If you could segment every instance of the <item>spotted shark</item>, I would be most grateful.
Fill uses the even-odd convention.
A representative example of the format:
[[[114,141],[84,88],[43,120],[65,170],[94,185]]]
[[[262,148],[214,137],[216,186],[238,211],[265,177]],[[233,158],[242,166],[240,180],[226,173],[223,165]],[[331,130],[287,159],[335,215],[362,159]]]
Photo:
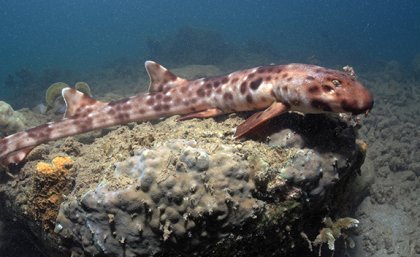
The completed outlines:
[[[44,124],[0,139],[0,160],[3,165],[17,164],[22,161],[34,146],[53,140],[119,124],[152,120],[175,115],[181,115],[180,120],[196,118],[207,118],[234,112],[257,111],[236,128],[235,137],[240,138],[245,136],[257,129],[260,125],[273,118],[286,112],[315,113],[322,113],[326,112],[360,114],[368,112],[373,106],[373,96],[356,78],[352,72],[333,70],[318,66],[305,64],[270,65],[237,71],[227,75],[189,80],[179,77],[158,63],[151,61],[145,61],[145,67],[150,79],[149,91],[116,101],[106,102],[98,101],[79,91],[74,88],[67,87],[62,90],[62,95],[65,101],[66,107],[65,115],[61,120]]]

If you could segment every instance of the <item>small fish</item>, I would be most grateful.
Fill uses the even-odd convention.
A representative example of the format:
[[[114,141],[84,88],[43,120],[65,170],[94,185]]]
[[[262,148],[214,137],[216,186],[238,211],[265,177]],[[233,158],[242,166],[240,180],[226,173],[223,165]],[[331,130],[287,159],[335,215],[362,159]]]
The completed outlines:
[[[66,104],[66,111],[63,119],[56,122],[51,122],[10,135],[0,140],[0,161],[5,165],[16,164],[22,161],[32,148],[40,144],[53,140],[119,124],[123,124],[135,121],[147,121],[175,115],[181,115],[180,120],[213,117],[227,113],[247,111],[258,111],[237,127],[235,137],[239,138],[244,137],[264,123],[276,116],[289,111],[304,113],[321,113],[326,112],[360,114],[368,112],[373,106],[373,95],[356,80],[354,74],[305,64],[269,65],[234,72],[224,76],[187,80],[177,76],[156,62],[146,61],[145,66],[150,78],[149,92],[140,94],[108,103],[95,100],[87,95],[73,88],[67,87],[61,90]]]

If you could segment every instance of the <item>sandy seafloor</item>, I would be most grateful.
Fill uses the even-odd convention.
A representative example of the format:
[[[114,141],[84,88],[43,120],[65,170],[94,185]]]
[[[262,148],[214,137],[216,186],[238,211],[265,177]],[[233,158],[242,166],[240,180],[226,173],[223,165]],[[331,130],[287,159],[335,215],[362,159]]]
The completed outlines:
[[[358,74],[361,81],[374,93],[375,99],[374,109],[364,121],[359,133],[360,138],[365,139],[368,143],[368,151],[366,160],[362,168],[359,185],[369,185],[364,194],[356,195],[353,203],[343,203],[343,205],[352,206],[354,211],[351,216],[360,220],[360,225],[351,236],[355,241],[356,247],[337,252],[332,256],[352,256],[356,257],[371,256],[407,256],[420,256],[420,181],[420,115],[418,111],[420,107],[420,79],[415,80],[413,76],[406,76],[403,70],[397,65],[389,65],[381,71],[373,73]],[[90,74],[88,79],[95,97],[104,100],[116,99],[134,94],[139,90],[139,84],[148,85],[146,72],[141,73],[139,78],[135,76],[125,79],[115,78],[111,69]],[[4,223],[0,224],[0,256],[21,256],[44,256],[32,242],[32,238],[12,223]],[[186,70],[191,69],[193,74],[199,70],[200,75],[215,75],[232,71],[227,69],[210,66],[191,66]],[[30,122],[34,124],[45,122],[43,119],[36,119]],[[145,85],[140,91],[147,90]],[[318,256],[317,250],[313,256]],[[139,68],[135,67],[133,72]]]
[[[364,125],[360,132],[360,137],[366,139],[369,145],[366,160],[362,168],[363,177],[372,181],[368,193],[356,210],[354,216],[361,221],[356,238],[356,247],[350,256],[420,256],[420,120],[420,81],[406,75],[397,67],[372,74],[366,74],[363,81],[375,94],[375,106],[369,117],[365,120]]]

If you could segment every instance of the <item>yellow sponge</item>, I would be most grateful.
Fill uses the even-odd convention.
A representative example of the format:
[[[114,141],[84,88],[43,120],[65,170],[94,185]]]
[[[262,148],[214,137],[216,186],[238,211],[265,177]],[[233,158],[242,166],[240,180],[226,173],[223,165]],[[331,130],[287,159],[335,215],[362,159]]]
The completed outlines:
[[[37,163],[36,168],[37,171],[45,175],[49,175],[62,172],[68,170],[74,162],[70,157],[62,156],[58,156],[53,159],[51,164],[45,162],[41,162]]]

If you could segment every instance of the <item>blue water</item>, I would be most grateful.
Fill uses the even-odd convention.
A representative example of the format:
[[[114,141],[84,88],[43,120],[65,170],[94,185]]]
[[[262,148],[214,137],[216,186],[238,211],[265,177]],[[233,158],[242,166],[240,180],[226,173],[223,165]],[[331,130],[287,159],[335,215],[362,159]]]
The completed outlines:
[[[374,0],[338,1],[325,0],[319,1],[295,0],[291,1],[245,0],[212,0],[204,1],[190,0],[174,1],[170,0],[152,1],[100,1],[96,0],[15,1],[1,0],[0,19],[0,98],[18,106],[16,98],[20,90],[24,90],[25,85],[6,86],[5,79],[23,68],[36,74],[46,70],[67,70],[83,72],[100,68],[119,59],[126,58],[142,62],[147,59],[156,59],[146,42],[150,39],[171,39],[180,29],[188,26],[211,30],[220,34],[226,42],[226,51],[242,47],[251,41],[270,46],[271,62],[287,61],[294,62],[303,62],[311,57],[316,58],[319,64],[326,66],[350,64],[360,69],[376,68],[390,60],[396,60],[404,65],[408,65],[416,54],[420,53],[420,3],[414,0],[400,1],[378,1]],[[168,55],[177,49],[170,49]],[[182,63],[190,63],[187,59]],[[176,59],[171,61],[176,64]]]

